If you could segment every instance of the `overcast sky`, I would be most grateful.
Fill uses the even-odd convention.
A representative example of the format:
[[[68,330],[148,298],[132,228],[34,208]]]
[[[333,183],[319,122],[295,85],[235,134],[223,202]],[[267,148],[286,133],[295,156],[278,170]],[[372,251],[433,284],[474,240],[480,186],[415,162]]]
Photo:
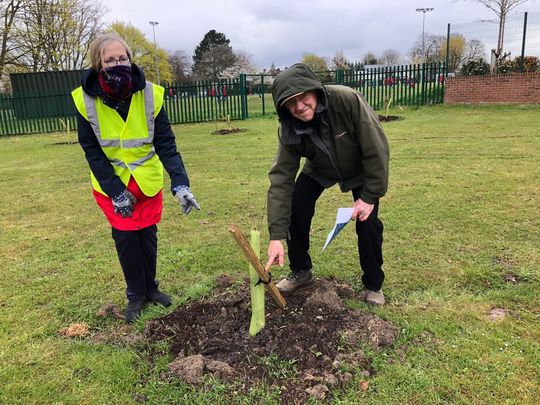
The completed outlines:
[[[403,54],[407,53],[422,33],[422,12],[415,12],[416,8],[435,8],[425,15],[425,34],[446,35],[447,24],[462,24],[480,20],[496,19],[496,15],[480,3],[472,0],[309,0],[152,0],[115,0],[106,3],[110,11],[106,16],[106,22],[122,21],[130,23],[145,33],[149,40],[153,41],[151,21],[157,21],[156,38],[158,45],[170,52],[183,49],[190,57],[205,34],[212,29],[225,34],[234,50],[244,50],[258,68],[267,68],[273,63],[278,67],[288,66],[300,60],[303,53],[308,52],[331,59],[341,49],[349,60],[358,61],[369,51],[379,55],[387,48],[397,49]],[[511,13],[540,12],[540,0],[531,0],[515,9]]]

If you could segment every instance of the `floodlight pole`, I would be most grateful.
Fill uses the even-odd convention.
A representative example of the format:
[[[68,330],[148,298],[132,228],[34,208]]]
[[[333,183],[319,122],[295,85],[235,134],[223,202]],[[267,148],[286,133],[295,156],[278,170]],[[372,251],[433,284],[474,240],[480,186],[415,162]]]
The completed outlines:
[[[425,61],[425,15],[426,13],[434,10],[434,8],[417,8],[416,10],[417,12],[421,12],[423,13],[422,32],[422,56]]]
[[[157,46],[155,32],[155,26],[159,24],[159,22],[155,21],[149,21],[150,25],[152,25],[153,32],[154,48],[155,63],[157,75],[157,84],[160,84],[160,76],[157,51]]]

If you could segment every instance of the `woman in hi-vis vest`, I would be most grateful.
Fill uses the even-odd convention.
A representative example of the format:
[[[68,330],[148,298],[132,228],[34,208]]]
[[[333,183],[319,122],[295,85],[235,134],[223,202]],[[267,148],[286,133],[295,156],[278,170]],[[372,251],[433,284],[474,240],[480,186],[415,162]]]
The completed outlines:
[[[97,37],[90,46],[91,68],[83,73],[81,86],[71,93],[77,109],[78,137],[91,170],[93,195],[112,227],[112,234],[127,286],[126,292],[128,301],[125,317],[127,323],[132,323],[139,318],[145,305],[149,302],[166,306],[171,305],[171,298],[159,290],[156,278],[157,241],[157,223],[161,220],[162,206],[163,166],[171,178],[171,192],[178,199],[184,214],[200,207],[189,188],[189,180],[181,157],[176,148],[175,138],[163,105],[164,88],[146,81],[142,70],[132,62],[132,53],[125,41],[115,33],[106,33]]]

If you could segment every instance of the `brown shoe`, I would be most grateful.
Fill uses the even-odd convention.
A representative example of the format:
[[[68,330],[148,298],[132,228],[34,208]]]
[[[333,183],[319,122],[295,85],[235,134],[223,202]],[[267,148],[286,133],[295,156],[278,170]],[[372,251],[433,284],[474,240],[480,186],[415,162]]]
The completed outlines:
[[[382,289],[378,290],[379,291],[374,291],[367,289],[365,289],[364,294],[365,292],[364,300],[368,303],[373,305],[382,306],[385,304],[385,298]]]
[[[288,276],[280,281],[276,284],[276,288],[282,292],[286,293],[290,293],[294,291],[299,287],[307,285],[312,284],[314,280],[312,270],[307,270],[296,272],[290,272]]]

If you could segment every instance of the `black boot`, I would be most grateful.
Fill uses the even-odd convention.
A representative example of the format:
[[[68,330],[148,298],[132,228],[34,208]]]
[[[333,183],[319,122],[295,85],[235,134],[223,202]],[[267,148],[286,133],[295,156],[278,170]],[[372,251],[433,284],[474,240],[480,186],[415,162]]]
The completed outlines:
[[[134,299],[129,299],[128,304],[125,314],[125,322],[129,324],[133,323],[140,318],[145,302],[145,298],[138,298]]]
[[[171,306],[172,302],[171,298],[166,294],[158,290],[156,290],[147,293],[147,299],[153,303],[162,305],[166,307]]]

